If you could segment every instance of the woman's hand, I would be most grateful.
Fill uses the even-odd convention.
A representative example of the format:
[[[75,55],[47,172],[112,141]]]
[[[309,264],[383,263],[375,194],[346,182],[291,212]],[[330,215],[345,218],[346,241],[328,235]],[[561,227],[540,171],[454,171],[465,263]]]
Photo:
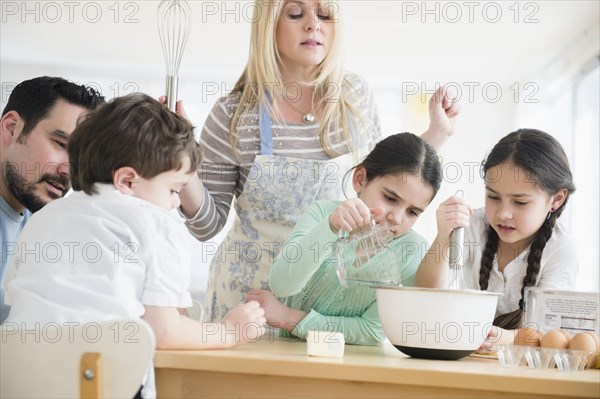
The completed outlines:
[[[188,120],[189,120],[186,113],[184,109],[182,100],[178,100],[176,103],[176,109],[175,113],[180,116]],[[167,96],[160,96],[158,100],[161,104],[166,105],[167,100]]]
[[[265,312],[265,316],[267,324],[276,328],[281,328],[290,331],[306,316],[306,312],[290,308],[286,306],[277,299],[271,291],[265,290],[250,290],[246,296],[246,302],[254,301],[258,302]]]
[[[443,86],[436,90],[429,102],[429,110],[430,122],[428,130],[422,136],[423,139],[439,150],[448,138],[456,133],[456,128],[457,118],[460,112],[460,104],[457,97],[449,91],[447,87]]]
[[[442,203],[439,207],[436,212],[438,235],[437,237],[441,244],[444,244],[449,241],[450,235],[454,229],[461,227],[465,227],[469,226],[469,222],[472,210],[462,199],[456,196],[452,196]]]

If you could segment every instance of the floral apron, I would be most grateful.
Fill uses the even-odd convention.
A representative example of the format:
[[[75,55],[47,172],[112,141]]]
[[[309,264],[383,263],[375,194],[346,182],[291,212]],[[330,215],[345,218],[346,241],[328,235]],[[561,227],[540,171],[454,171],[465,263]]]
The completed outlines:
[[[271,119],[269,113],[261,107],[260,118],[261,154],[256,156],[242,193],[236,200],[234,204],[236,215],[232,228],[219,248],[212,261],[208,278],[208,287],[206,296],[205,321],[221,321],[227,312],[237,304],[245,302],[245,296],[250,289],[261,289],[270,290],[268,279],[270,266],[291,233],[299,217],[310,204],[321,199],[342,199],[342,180],[344,173],[353,166],[353,156],[349,154],[322,161],[279,156],[273,156],[273,149]]]

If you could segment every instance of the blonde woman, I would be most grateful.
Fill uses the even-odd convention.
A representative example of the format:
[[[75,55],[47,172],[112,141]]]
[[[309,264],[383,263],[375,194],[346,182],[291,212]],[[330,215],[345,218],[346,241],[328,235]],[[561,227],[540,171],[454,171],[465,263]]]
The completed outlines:
[[[269,267],[280,250],[292,263],[298,256],[294,248],[282,247],[305,208],[316,200],[341,198],[341,175],[353,165],[357,157],[368,152],[381,137],[379,122],[373,98],[365,82],[355,75],[344,71],[341,61],[341,18],[338,1],[282,1],[260,0],[255,3],[249,59],[246,67],[231,93],[217,101],[203,128],[200,141],[205,158],[198,174],[181,193],[182,211],[186,218],[189,230],[198,240],[208,241],[225,226],[234,195],[236,216],[232,228],[218,250],[210,267],[206,309],[207,321],[218,321],[252,289],[269,289],[268,278]],[[447,101],[442,88],[435,95],[430,105],[431,125],[422,137],[435,147],[440,147],[453,132],[454,120],[458,112],[458,104]],[[315,251],[324,250],[315,246]]]

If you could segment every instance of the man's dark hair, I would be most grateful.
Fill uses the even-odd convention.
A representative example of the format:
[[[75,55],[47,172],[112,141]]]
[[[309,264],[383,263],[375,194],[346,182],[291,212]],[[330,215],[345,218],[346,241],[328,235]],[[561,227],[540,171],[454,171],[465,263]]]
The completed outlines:
[[[45,76],[35,78],[21,82],[13,89],[6,105],[1,116],[3,116],[10,111],[17,111],[24,122],[23,130],[17,140],[21,143],[41,120],[45,118],[58,100],[61,99],[71,104],[80,106],[89,109],[94,109],[105,101],[103,96],[99,92],[92,88],[84,85],[79,85],[59,77],[49,77]]]

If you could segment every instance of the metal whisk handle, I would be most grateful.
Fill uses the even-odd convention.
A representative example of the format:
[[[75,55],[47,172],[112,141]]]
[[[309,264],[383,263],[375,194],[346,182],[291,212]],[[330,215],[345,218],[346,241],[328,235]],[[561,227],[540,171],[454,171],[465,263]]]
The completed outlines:
[[[452,231],[450,240],[449,255],[449,264],[450,268],[455,269],[461,269],[464,263],[463,259],[464,243],[464,228],[457,228]]]
[[[169,109],[175,112],[176,110],[176,104],[178,96],[178,76],[168,75],[166,77],[166,87],[165,91],[167,99],[166,103]]]
[[[450,237],[449,260],[449,265],[451,269],[461,269],[464,263],[463,261],[464,241],[464,228],[457,228],[452,231]],[[462,190],[458,190],[455,195],[456,196],[464,200],[464,193]]]

